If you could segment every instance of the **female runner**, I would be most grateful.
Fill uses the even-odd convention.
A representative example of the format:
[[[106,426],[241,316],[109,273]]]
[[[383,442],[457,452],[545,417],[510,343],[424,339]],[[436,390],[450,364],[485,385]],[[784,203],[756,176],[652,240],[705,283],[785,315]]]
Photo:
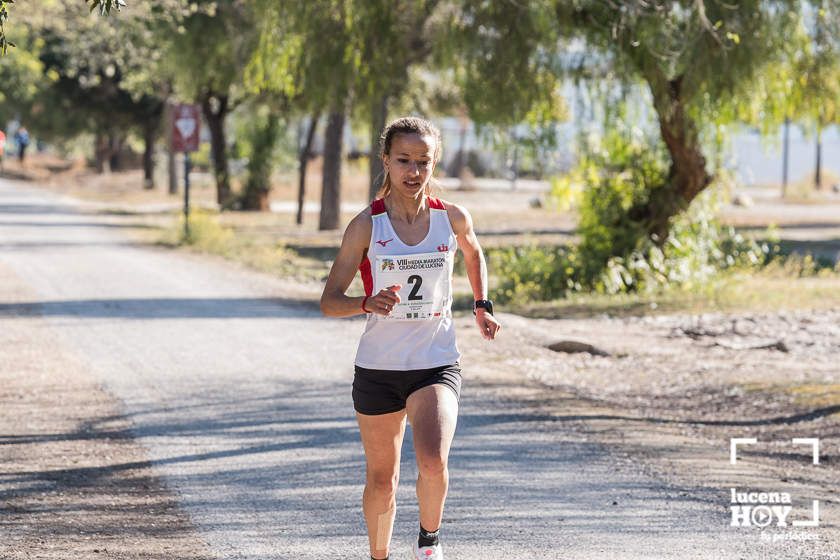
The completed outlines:
[[[456,425],[461,379],[454,324],[451,315],[453,262],[456,245],[462,252],[475,300],[474,314],[477,326],[484,338],[492,341],[501,327],[487,298],[487,276],[484,256],[474,233],[470,214],[462,207],[430,196],[431,177],[441,152],[441,136],[437,127],[422,118],[404,117],[389,123],[380,139],[385,178],[375,201],[349,223],[320,300],[323,314],[338,318],[367,313],[367,322],[357,350],[352,394],[367,464],[363,508],[368,531],[371,560],[388,559],[395,512],[401,446],[407,421],[411,423],[419,474],[416,485],[421,529],[413,554],[417,560],[444,560],[439,535],[448,484],[448,456]],[[350,298],[345,294],[358,269],[361,273],[366,296]]]

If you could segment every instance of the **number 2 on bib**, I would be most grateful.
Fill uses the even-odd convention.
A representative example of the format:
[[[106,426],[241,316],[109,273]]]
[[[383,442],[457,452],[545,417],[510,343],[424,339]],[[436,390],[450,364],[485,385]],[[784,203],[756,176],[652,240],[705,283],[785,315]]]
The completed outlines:
[[[422,295],[418,295],[419,290],[422,284],[422,277],[418,275],[411,275],[407,281],[408,284],[412,284],[413,286],[409,294],[407,299],[411,301],[418,301],[423,299]]]

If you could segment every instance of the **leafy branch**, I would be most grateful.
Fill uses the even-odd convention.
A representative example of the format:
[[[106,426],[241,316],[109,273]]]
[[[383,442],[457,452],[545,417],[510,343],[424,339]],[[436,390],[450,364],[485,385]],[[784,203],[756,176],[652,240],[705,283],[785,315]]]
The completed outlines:
[[[8,18],[8,5],[13,4],[15,0],[0,0],[0,54],[6,55],[8,47],[15,47],[14,43],[8,41],[5,35],[5,30],[4,25]],[[126,6],[125,0],[85,0],[86,4],[90,4],[90,11],[99,10],[101,15],[108,15],[113,8],[117,11]]]
[[[105,15],[109,14],[112,8],[116,9],[117,11],[126,6],[125,0],[86,0],[86,2],[90,4],[90,11],[92,12],[97,9],[99,9],[101,15]]]
[[[5,55],[9,46],[15,47],[15,45],[7,41],[5,34],[4,25],[8,17],[7,5],[14,3],[14,0],[0,0],[0,53]]]

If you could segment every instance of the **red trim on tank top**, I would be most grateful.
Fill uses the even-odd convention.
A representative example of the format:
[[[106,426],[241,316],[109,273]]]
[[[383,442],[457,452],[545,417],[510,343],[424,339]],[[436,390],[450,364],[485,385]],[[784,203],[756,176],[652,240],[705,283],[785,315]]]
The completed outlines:
[[[428,197],[429,207],[432,208],[441,210],[445,210],[446,209],[444,204],[440,199],[432,197]]]
[[[360,263],[359,268],[363,283],[366,296],[371,296],[373,292],[373,281],[371,265],[370,259],[366,256]]]
[[[386,208],[385,204],[384,199],[377,199],[371,202],[371,207],[372,215],[377,215],[381,214],[386,213]],[[438,198],[432,197],[428,197],[429,207],[434,209],[445,210],[446,208],[443,202]]]
[[[386,213],[386,207],[383,199],[376,199],[371,203],[371,207],[372,215],[377,215],[381,214]]]

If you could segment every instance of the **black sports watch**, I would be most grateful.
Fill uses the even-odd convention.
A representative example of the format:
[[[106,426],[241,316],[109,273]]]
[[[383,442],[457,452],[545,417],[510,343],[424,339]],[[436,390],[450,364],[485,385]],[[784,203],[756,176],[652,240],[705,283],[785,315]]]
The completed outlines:
[[[485,309],[489,313],[493,316],[493,302],[490,300],[476,300],[474,303],[474,307],[473,312],[475,316],[476,312],[476,309],[481,308]]]

